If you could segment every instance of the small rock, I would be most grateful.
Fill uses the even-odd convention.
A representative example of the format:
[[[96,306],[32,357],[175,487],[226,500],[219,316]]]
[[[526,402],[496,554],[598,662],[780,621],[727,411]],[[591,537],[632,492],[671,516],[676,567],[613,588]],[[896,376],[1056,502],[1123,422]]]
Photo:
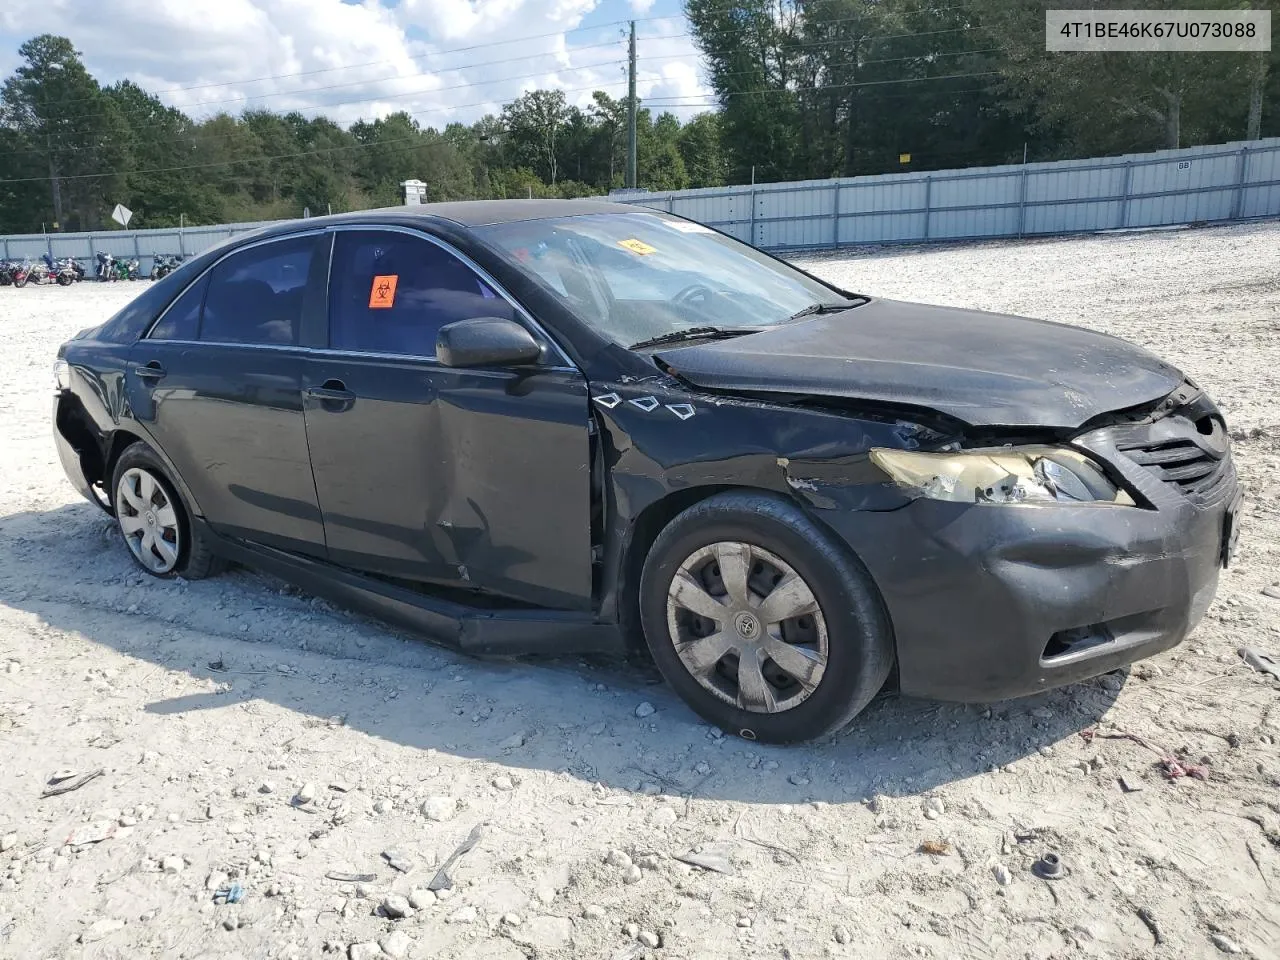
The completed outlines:
[[[1261,592],[1263,596],[1274,599],[1280,600],[1280,584],[1274,584],[1263,588]]]
[[[659,947],[661,942],[660,938],[656,933],[646,930],[641,930],[636,936],[637,940],[646,947],[653,948]]]
[[[1239,954],[1243,952],[1241,947],[1232,940],[1224,935],[1216,932],[1210,934],[1210,941],[1221,951],[1228,954]]]
[[[603,907],[595,904],[589,904],[583,910],[582,915],[585,919],[594,920],[600,920],[605,918],[606,912]]]
[[[182,872],[185,867],[185,863],[182,857],[178,856],[168,856],[162,859],[161,865],[162,871],[167,874],[176,874]]]
[[[208,874],[205,883],[205,889],[211,891],[215,891],[228,885],[229,877],[225,872],[215,871]]]
[[[457,808],[457,802],[453,797],[433,796],[424,801],[421,812],[430,820],[439,822],[451,820],[455,815]]]
[[[797,786],[805,786],[810,783],[810,779],[805,775],[798,773],[793,773],[787,778],[790,783]]]
[[[10,832],[0,837],[0,852],[6,852],[13,848],[17,844],[18,836],[16,832]]]
[[[275,786],[274,782],[269,780],[261,782],[257,792],[264,794],[272,794],[275,790]]]
[[[1036,719],[1045,720],[1052,719],[1054,715],[1053,711],[1045,707],[1038,707],[1031,710],[1031,716]]]
[[[634,712],[637,717],[642,719],[651,716],[656,713],[656,708],[649,702],[646,701],[639,704]]]
[[[105,918],[96,921],[87,928],[79,937],[80,943],[89,943],[96,942],[125,927],[125,921],[112,918]]]
[[[926,797],[922,805],[924,818],[931,820],[937,820],[945,811],[945,806],[941,798],[934,796]]]
[[[381,907],[384,914],[391,919],[398,919],[407,917],[412,915],[413,909],[406,897],[396,894],[389,894],[383,899]]]
[[[467,924],[477,921],[478,913],[475,907],[469,906],[465,906],[453,912],[446,918],[449,923]]]
[[[615,849],[608,852],[605,861],[608,865],[625,869],[630,867],[632,863],[630,856],[623,851]]]
[[[503,925],[515,927],[521,925],[522,919],[518,914],[512,913],[507,913],[502,916],[500,921]]]
[[[750,928],[753,923],[752,919],[748,916],[740,916],[737,920],[737,926],[740,928]]]
[[[1012,881],[1012,876],[1008,868],[1003,864],[995,864],[992,868],[992,874],[998,883],[1003,886],[1009,885]]]
[[[1124,793],[1132,793],[1141,791],[1143,788],[1142,782],[1131,776],[1122,775],[1118,777],[1119,785]]]
[[[408,901],[413,908],[417,910],[423,910],[436,903],[437,897],[436,893],[430,890],[418,888],[411,891],[408,897]]]
[[[633,939],[636,938],[640,930],[639,926],[633,922],[628,922],[623,925],[623,931],[625,935]]]
[[[500,791],[510,791],[515,787],[510,777],[503,775],[492,778],[491,785],[496,789]]]
[[[388,865],[398,872],[403,873],[409,873],[413,868],[413,861],[399,852],[394,850],[384,850],[381,855]]]
[[[308,782],[303,785],[297,792],[294,799],[297,804],[304,805],[312,802],[316,795],[316,784]]]
[[[354,943],[349,947],[348,954],[349,960],[373,960],[384,955],[382,949],[378,943],[373,942]]]
[[[648,870],[655,870],[659,868],[660,864],[660,858],[655,854],[645,854],[636,858],[635,863],[642,868]]]
[[[838,944],[846,945],[851,942],[851,936],[849,930],[843,926],[837,926],[834,931],[834,938]]]
[[[233,916],[229,916],[223,919],[222,924],[223,928],[228,931],[234,931],[238,925],[237,919]]]
[[[406,934],[400,930],[396,930],[379,940],[379,945],[384,953],[393,958],[405,958],[413,944],[413,940]]]
[[[377,814],[385,814],[391,811],[394,807],[394,802],[387,798],[379,798],[373,805],[373,811]]]
[[[638,882],[642,879],[642,872],[639,866],[634,864],[627,868],[623,875],[623,882],[627,884],[634,884]]]
[[[650,821],[653,826],[660,828],[668,827],[676,823],[678,819],[678,814],[676,810],[669,806],[665,806],[655,811],[650,817]]]
[[[498,745],[499,749],[509,750],[518,748],[524,746],[526,742],[526,734],[522,732],[518,732],[502,740]]]

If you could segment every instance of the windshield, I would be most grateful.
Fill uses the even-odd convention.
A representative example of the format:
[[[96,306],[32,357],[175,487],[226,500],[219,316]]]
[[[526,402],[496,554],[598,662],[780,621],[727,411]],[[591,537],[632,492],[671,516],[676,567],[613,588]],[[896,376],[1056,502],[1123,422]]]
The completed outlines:
[[[754,330],[782,323],[806,308],[846,303],[837,292],[744,244],[695,223],[647,212],[587,215],[489,225],[477,228],[475,234],[509,254],[522,268],[553,290],[587,323],[619,343],[630,346],[684,330]]]

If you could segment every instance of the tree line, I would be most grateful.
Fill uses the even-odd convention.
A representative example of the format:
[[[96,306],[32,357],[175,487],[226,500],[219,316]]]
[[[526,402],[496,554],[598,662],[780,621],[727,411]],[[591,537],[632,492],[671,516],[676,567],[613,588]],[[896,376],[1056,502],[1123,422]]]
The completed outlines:
[[[657,190],[869,174],[1120,153],[1280,134],[1274,53],[1046,54],[1043,11],[1058,0],[686,0],[685,9],[714,93],[712,98],[669,98],[637,110],[638,185]],[[116,202],[135,211],[130,227],[162,227],[283,218],[399,204],[402,180],[425,180],[429,200],[593,195],[622,185],[627,163],[627,101],[597,90],[586,107],[569,103],[563,90],[533,90],[470,125],[423,126],[407,111],[342,126],[321,115],[254,109],[196,120],[128,80],[104,86],[91,75],[68,38],[43,34],[20,46],[21,65],[0,87],[0,233],[103,228]],[[682,123],[671,108],[707,108]],[[1155,6],[1159,0],[1117,0],[1116,7]],[[1226,0],[1197,0],[1201,7],[1239,6]]]

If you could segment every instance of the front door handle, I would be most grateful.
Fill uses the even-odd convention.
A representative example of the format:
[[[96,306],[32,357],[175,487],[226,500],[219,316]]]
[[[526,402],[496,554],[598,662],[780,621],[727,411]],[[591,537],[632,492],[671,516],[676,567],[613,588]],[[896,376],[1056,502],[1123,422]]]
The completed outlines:
[[[354,392],[347,390],[343,381],[335,379],[329,379],[319,386],[311,386],[304,389],[304,395],[311,399],[319,400],[324,409],[334,411],[348,410],[354,403],[356,396]]]
[[[144,365],[135,366],[133,372],[140,378],[148,380],[158,380],[162,378],[167,374],[159,362],[154,360]]]

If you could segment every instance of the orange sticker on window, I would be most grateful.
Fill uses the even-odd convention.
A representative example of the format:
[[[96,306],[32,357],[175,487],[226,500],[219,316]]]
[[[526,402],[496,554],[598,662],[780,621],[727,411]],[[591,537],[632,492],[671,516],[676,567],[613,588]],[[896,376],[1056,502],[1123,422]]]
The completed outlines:
[[[373,278],[368,306],[371,309],[379,309],[390,308],[394,306],[395,294],[398,281],[398,275],[380,275]]]
[[[618,241],[618,245],[635,253],[643,256],[652,254],[658,251],[656,248],[636,238],[631,238]]]

